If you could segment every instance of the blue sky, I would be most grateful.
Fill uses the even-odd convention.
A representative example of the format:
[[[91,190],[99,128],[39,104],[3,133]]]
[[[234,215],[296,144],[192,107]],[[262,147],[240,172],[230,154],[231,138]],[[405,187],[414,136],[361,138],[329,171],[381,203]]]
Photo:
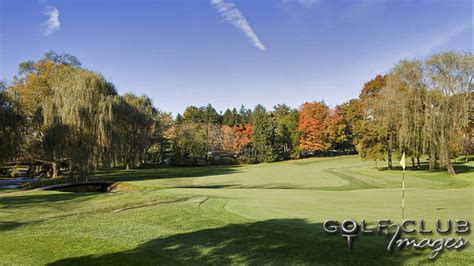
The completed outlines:
[[[363,84],[377,74],[385,73],[401,59],[421,58],[442,50],[467,51],[472,49],[472,1],[348,0],[217,0],[212,4],[212,0],[55,0],[0,0],[0,78],[11,80],[21,61],[40,59],[47,50],[70,53],[78,57],[86,68],[99,72],[115,84],[120,94],[129,91],[150,96],[157,108],[177,114],[189,105],[205,105],[210,102],[219,110],[244,105],[250,108],[259,103],[269,108],[281,102],[296,108],[305,101],[323,100],[332,106],[357,96]]]

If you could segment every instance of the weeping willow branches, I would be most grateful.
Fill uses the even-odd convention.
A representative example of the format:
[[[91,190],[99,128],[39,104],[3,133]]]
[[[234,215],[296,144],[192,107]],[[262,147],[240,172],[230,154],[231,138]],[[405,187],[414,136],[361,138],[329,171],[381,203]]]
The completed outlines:
[[[113,120],[113,105],[116,92],[112,85],[99,75],[82,69],[74,68],[65,68],[57,71],[51,83],[53,96],[43,101],[43,118],[44,124],[48,129],[45,135],[45,143],[44,148],[46,157],[52,161],[54,169],[57,161],[63,158],[69,158],[81,177],[87,176],[94,168],[93,159],[104,153],[111,144]]]
[[[472,99],[474,58],[472,54],[464,54],[448,52],[432,56],[423,62],[417,61],[402,61],[393,69],[388,77],[387,84],[381,92],[380,97],[375,105],[379,111],[379,124],[390,134],[390,129],[398,135],[398,149],[417,159],[419,165],[419,158],[424,154],[428,155],[431,170],[439,164],[446,168],[449,174],[455,174],[452,160],[455,156],[469,151],[463,150],[463,146],[469,145],[472,140]],[[389,148],[388,152],[395,148]]]

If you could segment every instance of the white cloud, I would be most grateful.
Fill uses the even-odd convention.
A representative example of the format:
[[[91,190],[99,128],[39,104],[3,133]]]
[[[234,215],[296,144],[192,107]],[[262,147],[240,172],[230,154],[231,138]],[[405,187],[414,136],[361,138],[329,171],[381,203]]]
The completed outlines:
[[[255,33],[246,19],[236,7],[232,2],[225,2],[222,0],[211,0],[211,5],[215,7],[220,14],[224,17],[225,21],[236,27],[243,32],[248,39],[252,42],[254,46],[263,51],[267,50],[261,41],[260,41]]]
[[[59,16],[60,14],[58,9],[54,7],[47,7],[44,11],[44,16],[48,16],[48,20],[44,22],[45,30],[43,34],[43,35],[48,36],[52,34],[60,29],[61,24],[59,20]]]

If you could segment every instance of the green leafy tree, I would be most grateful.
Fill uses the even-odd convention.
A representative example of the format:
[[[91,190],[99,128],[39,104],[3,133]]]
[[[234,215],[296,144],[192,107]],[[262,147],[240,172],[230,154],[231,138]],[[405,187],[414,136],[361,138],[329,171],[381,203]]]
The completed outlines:
[[[275,133],[274,135],[275,129],[274,124],[270,116],[262,105],[257,105],[252,113],[250,121],[251,123],[252,138],[251,142],[252,148],[252,157],[255,162],[270,162],[275,160],[274,145]]]
[[[245,125],[250,123],[252,114],[252,110],[244,107],[242,104],[239,110],[238,115],[240,119],[240,123],[241,125]]]
[[[298,114],[297,110],[292,109],[285,104],[281,104],[274,107],[273,116],[276,127],[275,132],[275,146],[278,158],[279,160],[294,158],[299,158],[299,143],[300,133],[298,130]]]
[[[387,164],[390,169],[392,166],[392,159],[393,143],[396,136],[396,130],[394,127],[391,119],[387,120],[381,119],[385,113],[383,107],[384,103],[381,99],[381,91],[385,88],[387,76],[377,75],[375,78],[364,84],[359,97],[363,111],[363,119],[353,126],[353,130],[358,137],[356,147],[359,154],[363,159],[372,159],[376,161],[383,159],[381,155],[386,154]]]
[[[357,132],[358,124],[360,124],[364,117],[363,112],[361,101],[358,99],[352,99],[340,105],[335,108],[335,112],[341,117],[342,121],[345,125],[344,132],[345,137],[346,135],[346,140],[339,144],[337,148],[346,151],[353,151],[358,142],[358,138],[362,136],[364,132]]]
[[[207,163],[206,155],[207,143],[207,138],[205,129],[201,123],[186,122],[176,126],[174,135],[173,154],[172,160],[174,164],[183,165],[190,165],[192,166],[203,165]]]
[[[146,153],[154,142],[154,139],[152,134],[154,125],[154,118],[156,115],[156,110],[152,107],[151,99],[145,96],[139,97],[130,93],[128,93],[123,96],[117,98],[114,109],[115,115],[114,123],[115,137],[114,143],[119,146],[115,149],[118,151],[118,155],[126,169],[139,166],[141,162],[143,162]]]
[[[223,125],[227,125],[233,127],[233,126],[237,126],[241,121],[239,114],[236,108],[231,109],[233,110],[227,109],[224,113],[222,119],[223,120],[222,123]]]
[[[174,123],[171,113],[162,111],[158,111],[155,116],[154,120],[153,135],[154,141],[153,150],[155,150],[157,156],[154,156],[154,161],[162,161],[167,158],[167,153],[171,150],[172,146],[171,140],[172,138],[172,132]]]
[[[8,92],[6,90],[6,86],[5,82],[0,81],[0,163],[4,161],[12,158],[20,151],[19,147],[22,140],[22,130],[21,126],[23,122],[22,116],[14,109],[13,103],[8,96]]]

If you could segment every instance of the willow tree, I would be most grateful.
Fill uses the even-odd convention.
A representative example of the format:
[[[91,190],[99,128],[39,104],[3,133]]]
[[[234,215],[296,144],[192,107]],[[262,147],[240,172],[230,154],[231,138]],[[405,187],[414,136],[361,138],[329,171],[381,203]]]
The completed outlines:
[[[426,101],[426,87],[423,82],[422,62],[416,61],[402,61],[394,67],[388,77],[386,87],[384,90],[385,95],[383,104],[387,106],[386,114],[396,125],[398,136],[398,147],[401,152],[405,152],[412,157],[412,163],[415,168],[415,157],[419,168],[420,164],[420,158],[423,153],[423,140],[424,112]]]
[[[462,131],[461,148],[464,155],[465,162],[469,161],[468,160],[468,155],[473,154],[474,154],[474,91],[471,91],[468,99],[469,112],[468,115],[468,122]]]
[[[43,113],[44,125],[48,128],[44,149],[46,157],[53,163],[53,177],[57,176],[57,163],[64,159],[70,160],[72,172],[77,169],[80,177],[87,177],[95,169],[94,160],[96,154],[105,153],[111,142],[113,115],[113,97],[116,93],[114,87],[98,74],[86,70],[71,67],[56,71],[51,84],[52,96],[43,102]]]
[[[113,125],[114,135],[114,149],[116,154],[122,162],[126,169],[137,166],[145,159],[145,154],[153,142],[153,137],[152,133],[154,125],[154,116],[156,116],[156,111],[152,105],[151,99],[145,96],[139,97],[130,93],[128,93],[123,96],[116,97],[114,105],[114,110],[115,116]]]
[[[23,121],[22,116],[14,109],[12,100],[9,96],[6,90],[6,84],[0,81],[0,162],[9,159],[15,155],[19,151],[19,147],[22,140],[20,132],[20,128]]]
[[[22,137],[21,143],[18,145],[17,156],[18,159],[31,162],[38,161],[45,163],[45,155],[43,151],[45,146],[51,146],[63,145],[58,143],[51,136],[59,133],[59,127],[54,129],[49,127],[43,120],[43,107],[46,101],[51,101],[53,94],[52,83],[59,73],[79,68],[80,62],[73,56],[66,54],[58,54],[51,51],[46,53],[44,57],[36,62],[32,61],[27,61],[19,64],[19,73],[14,77],[12,84],[8,89],[8,93],[14,101],[14,108],[19,115],[24,118],[21,123],[21,130],[16,133]]]
[[[472,79],[473,79],[474,58],[472,54],[463,54],[448,52],[431,56],[425,63],[427,84],[430,89],[427,96],[426,121],[425,129],[427,134],[423,135],[428,138],[426,142],[434,144],[438,150],[438,154],[443,163],[446,167],[449,174],[456,174],[451,160],[455,155],[453,153],[452,146],[455,139],[457,130],[467,128],[470,122],[469,114],[473,87]]]
[[[21,63],[19,69],[18,75],[14,77],[13,83],[9,88],[9,93],[15,100],[15,108],[20,115],[25,118],[22,123],[22,127],[26,130],[22,131],[23,139],[18,152],[20,159],[31,162],[40,160],[44,160],[42,149],[43,138],[47,129],[44,125],[43,121],[42,110],[43,101],[48,98],[52,97],[51,81],[55,72],[67,66],[63,65],[59,65],[47,60],[43,59],[36,62],[30,61]]]

